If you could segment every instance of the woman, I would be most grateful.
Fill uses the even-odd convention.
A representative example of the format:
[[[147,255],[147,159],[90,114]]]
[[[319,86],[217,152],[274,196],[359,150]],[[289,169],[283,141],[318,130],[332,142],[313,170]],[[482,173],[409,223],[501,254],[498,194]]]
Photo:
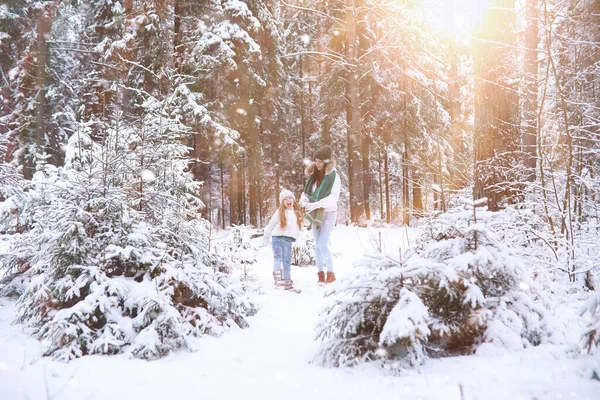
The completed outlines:
[[[305,173],[307,177],[305,188],[300,200],[300,206],[304,206],[307,213],[306,218],[310,221],[315,241],[315,255],[318,271],[318,283],[330,283],[336,280],[333,268],[332,257],[328,245],[330,235],[335,225],[337,213],[337,204],[341,188],[340,178],[335,169],[336,163],[332,159],[332,148],[326,145],[320,148],[314,153],[313,162],[306,168]],[[328,272],[325,277],[325,268]]]

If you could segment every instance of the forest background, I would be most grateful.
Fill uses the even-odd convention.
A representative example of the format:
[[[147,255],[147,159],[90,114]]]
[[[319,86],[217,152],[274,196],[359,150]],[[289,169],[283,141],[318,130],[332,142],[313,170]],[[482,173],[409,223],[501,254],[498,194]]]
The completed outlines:
[[[514,205],[533,214],[545,228],[529,232],[528,240],[544,242],[555,263],[573,281],[582,278],[590,289],[594,284],[596,248],[591,239],[597,232],[600,105],[600,1],[491,0],[482,2],[357,0],[335,1],[243,1],[117,0],[59,1],[17,0],[0,5],[0,196],[6,198],[33,178],[35,171],[72,162],[73,152],[96,146],[105,150],[127,134],[131,191],[141,212],[149,190],[161,193],[157,181],[171,179],[150,167],[165,155],[166,144],[184,144],[188,151],[180,156],[203,204],[197,211],[216,228],[244,224],[261,227],[277,205],[277,195],[283,186],[299,193],[304,183],[303,166],[318,146],[331,144],[345,188],[337,222],[363,224],[373,220],[408,225],[428,214],[446,211],[455,204],[456,194],[486,200],[491,212]],[[30,228],[17,204],[7,215],[13,232]]]

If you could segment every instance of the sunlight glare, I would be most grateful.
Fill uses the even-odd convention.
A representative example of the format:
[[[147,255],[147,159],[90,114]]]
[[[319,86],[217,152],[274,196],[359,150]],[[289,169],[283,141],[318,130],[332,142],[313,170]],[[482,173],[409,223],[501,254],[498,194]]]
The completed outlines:
[[[490,0],[424,0],[423,3],[425,13],[433,28],[444,36],[470,36],[473,28],[482,17],[488,7]]]

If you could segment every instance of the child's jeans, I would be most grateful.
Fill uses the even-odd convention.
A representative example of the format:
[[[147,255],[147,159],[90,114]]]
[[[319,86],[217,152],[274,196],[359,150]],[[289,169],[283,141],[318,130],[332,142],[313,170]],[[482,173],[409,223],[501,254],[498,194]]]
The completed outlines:
[[[274,257],[274,271],[280,270],[283,264],[283,279],[287,280],[291,280],[291,263],[292,243],[295,239],[285,236],[272,236],[272,246]]]
[[[335,225],[337,213],[335,210],[331,212],[324,212],[320,230],[316,228],[313,223],[312,228],[313,235],[315,242],[315,257],[318,271],[324,271],[326,266],[328,272],[333,272],[332,256],[328,246],[330,235]]]

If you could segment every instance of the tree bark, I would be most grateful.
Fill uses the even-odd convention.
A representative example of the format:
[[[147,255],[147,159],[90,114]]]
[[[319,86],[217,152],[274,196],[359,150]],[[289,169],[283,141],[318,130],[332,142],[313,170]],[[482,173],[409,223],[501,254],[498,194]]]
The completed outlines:
[[[514,31],[515,18],[514,7],[514,0],[493,0],[490,8],[482,19],[476,37],[474,48],[475,96],[474,140],[474,199],[487,198],[489,210],[495,211],[501,208],[503,202],[515,200],[518,187],[516,180],[515,167],[518,163],[517,152],[520,140],[518,122],[518,98],[515,81],[512,76],[515,63],[512,57],[516,43]]]
[[[173,47],[175,55],[174,63],[176,71],[181,72],[181,64],[183,53],[184,48],[182,44],[181,20],[184,10],[183,0],[174,0],[174,28]]]
[[[370,202],[370,189],[371,185],[370,162],[370,137],[365,135],[362,140],[362,152],[363,186],[364,207],[365,213],[365,217],[367,221],[371,219]]]
[[[41,154],[45,152],[45,142],[47,110],[46,97],[47,82],[48,78],[46,71],[46,65],[48,61],[49,50],[46,39],[49,35],[51,26],[50,16],[44,11],[38,20],[36,36],[37,54],[36,77],[37,94],[36,97],[36,116],[35,145],[36,153]]]
[[[527,0],[526,5],[525,53],[524,56],[524,96],[523,113],[524,119],[522,137],[522,147],[525,169],[525,179],[531,182],[535,181],[536,177],[537,145],[537,135],[538,79],[538,64],[537,57],[538,53],[537,49],[539,41],[538,25],[539,21],[538,0]]]
[[[381,221],[385,218],[384,211],[383,186],[383,173],[382,158],[381,149],[379,149],[378,158],[378,177],[379,195],[380,217]]]
[[[348,74],[347,94],[349,98],[347,141],[348,163],[349,195],[350,205],[350,218],[353,223],[360,223],[364,218],[365,202],[363,189],[363,169],[361,155],[361,132],[359,86],[357,66],[357,35],[356,12],[355,0],[347,0],[346,18],[347,28],[347,48]]]
[[[402,156],[402,212],[403,224],[410,226],[410,213],[411,209],[410,198],[409,174],[408,155],[408,139],[405,131],[404,138],[404,150]]]
[[[385,188],[385,193],[386,215],[386,221],[388,224],[391,223],[391,214],[390,199],[389,176],[388,152],[387,147],[386,146],[384,152],[384,166]]]

